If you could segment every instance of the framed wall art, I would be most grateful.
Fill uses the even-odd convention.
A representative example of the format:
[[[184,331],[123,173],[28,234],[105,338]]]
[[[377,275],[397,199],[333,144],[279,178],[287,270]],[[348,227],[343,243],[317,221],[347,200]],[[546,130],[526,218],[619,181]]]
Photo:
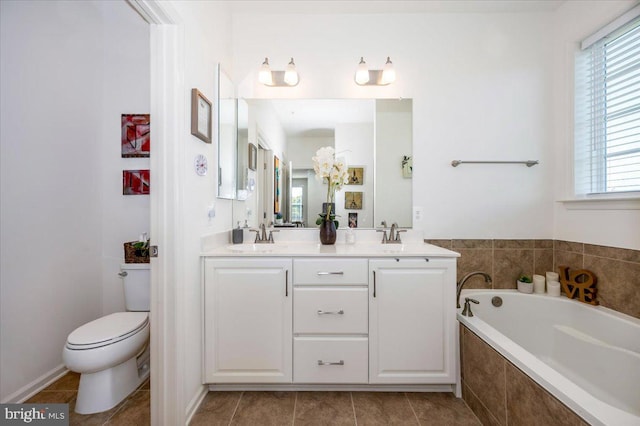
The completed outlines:
[[[150,157],[150,114],[121,114],[121,155],[123,158]]]
[[[348,224],[349,228],[357,228],[358,224],[358,213],[354,212],[349,212],[348,215]]]
[[[194,88],[192,89],[191,110],[191,134],[208,143],[212,143],[212,104],[198,89]]]
[[[363,192],[345,192],[345,210],[358,210],[362,209],[363,199]]]
[[[123,195],[148,195],[150,192],[150,170],[123,170]]]
[[[348,169],[348,173],[349,179],[347,185],[363,185],[364,181],[364,167],[349,167]]]
[[[412,160],[412,156],[408,155],[410,156],[404,155],[402,161],[402,174],[404,178],[411,178],[412,176],[412,166],[413,168]]]

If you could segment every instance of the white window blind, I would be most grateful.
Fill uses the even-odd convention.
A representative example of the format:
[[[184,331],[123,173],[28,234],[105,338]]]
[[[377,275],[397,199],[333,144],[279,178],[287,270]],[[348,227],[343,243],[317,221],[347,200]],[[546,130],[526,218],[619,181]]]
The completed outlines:
[[[599,38],[581,51],[576,57],[575,100],[575,163],[574,174],[576,195],[640,191],[640,19],[636,10],[635,16],[611,32]]]

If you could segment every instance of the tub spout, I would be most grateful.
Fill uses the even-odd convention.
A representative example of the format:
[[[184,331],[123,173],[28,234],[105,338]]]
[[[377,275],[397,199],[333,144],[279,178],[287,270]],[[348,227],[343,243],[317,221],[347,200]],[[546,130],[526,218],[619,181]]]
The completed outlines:
[[[484,272],[479,271],[475,271],[468,274],[458,281],[456,288],[456,307],[460,309],[460,294],[463,287],[467,280],[472,277],[476,275],[482,275],[484,278],[486,283],[492,283],[492,279],[490,275]]]

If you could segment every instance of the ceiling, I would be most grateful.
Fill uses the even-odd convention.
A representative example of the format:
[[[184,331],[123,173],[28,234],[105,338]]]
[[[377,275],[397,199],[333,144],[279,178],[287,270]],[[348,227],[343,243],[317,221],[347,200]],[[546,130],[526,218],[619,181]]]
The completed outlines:
[[[510,13],[533,12],[553,12],[567,0],[415,0],[411,1],[397,0],[376,1],[358,0],[317,0],[313,1],[267,0],[236,0],[228,2],[232,13],[247,14],[346,14],[419,13]]]

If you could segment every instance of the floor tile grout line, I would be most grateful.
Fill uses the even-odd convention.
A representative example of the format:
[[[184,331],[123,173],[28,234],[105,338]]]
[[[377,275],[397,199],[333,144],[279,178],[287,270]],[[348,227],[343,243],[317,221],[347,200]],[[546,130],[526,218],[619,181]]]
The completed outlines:
[[[295,392],[294,403],[293,412],[292,425],[296,424],[295,423],[296,407],[297,406],[298,392]]]
[[[238,408],[240,404],[242,398],[245,392],[243,391],[241,391],[239,397],[228,424],[230,426],[232,423]]]
[[[350,394],[351,399],[352,407],[354,418],[354,422],[355,426],[357,426],[358,425],[356,412],[355,407],[354,399],[353,396],[353,392],[349,392]]]
[[[404,395],[417,421],[418,425],[421,425],[420,419],[419,419],[411,402],[407,394],[407,392],[404,392]]]

